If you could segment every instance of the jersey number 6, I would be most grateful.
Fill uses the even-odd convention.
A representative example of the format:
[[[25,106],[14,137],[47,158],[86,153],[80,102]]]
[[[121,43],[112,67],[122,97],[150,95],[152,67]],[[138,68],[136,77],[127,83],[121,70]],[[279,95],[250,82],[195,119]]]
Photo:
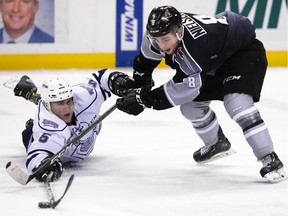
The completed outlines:
[[[46,143],[48,141],[49,137],[51,134],[45,133],[43,133],[39,139],[39,142],[42,143]]]

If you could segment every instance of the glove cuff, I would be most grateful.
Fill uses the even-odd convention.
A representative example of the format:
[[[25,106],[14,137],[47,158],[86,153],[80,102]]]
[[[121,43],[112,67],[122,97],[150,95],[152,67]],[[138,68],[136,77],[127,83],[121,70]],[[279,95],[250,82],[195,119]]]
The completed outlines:
[[[146,98],[147,95],[144,89],[139,88],[135,90],[137,91],[136,92],[135,96],[136,100],[139,104],[140,105],[144,108],[143,109],[147,108],[151,108],[152,107],[151,105]]]

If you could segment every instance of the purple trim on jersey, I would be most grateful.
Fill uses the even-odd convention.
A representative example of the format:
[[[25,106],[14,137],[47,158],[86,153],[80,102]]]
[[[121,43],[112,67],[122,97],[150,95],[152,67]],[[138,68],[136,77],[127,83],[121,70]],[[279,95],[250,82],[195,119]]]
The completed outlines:
[[[63,129],[55,130],[57,129],[53,130],[51,130],[53,129],[49,130],[43,127],[42,126],[40,122],[40,114],[41,108],[40,110],[41,103],[44,101],[40,101],[38,105],[38,115],[37,113],[38,117],[38,122],[37,122],[39,127],[44,130],[47,131],[54,131],[52,132],[59,131],[64,131],[67,126],[67,124]]]
[[[39,155],[39,153],[37,154],[35,154],[27,160],[26,161],[26,166],[28,169],[28,166],[31,160],[35,158],[35,157]],[[33,153],[33,152],[32,151],[32,153]]]
[[[91,105],[92,107],[92,103],[93,105],[94,103],[97,99],[98,95],[96,90],[95,92],[95,97],[91,103],[83,110],[76,115],[74,111],[74,113],[76,118],[81,114],[87,110]]]
[[[36,149],[38,150],[31,151],[28,155],[28,156],[32,155],[33,156],[29,157],[30,158],[26,160],[26,167],[28,168],[29,163],[41,153],[32,154],[36,152],[45,152],[49,155],[53,155],[55,154],[50,151],[43,149]]]
[[[92,74],[95,78],[99,84],[100,86],[99,86],[101,91],[104,98],[105,101],[107,98],[106,94],[108,94],[108,97],[112,96],[110,95],[112,94],[108,91],[107,91],[101,87],[101,80],[102,77],[107,70],[108,69],[103,69],[98,71],[99,77],[94,73]]]
[[[102,69],[98,71],[99,76],[98,78],[96,74],[95,74],[97,78],[96,78],[99,83],[100,83],[100,81],[102,77],[107,70],[107,68],[103,69]],[[94,76],[94,73],[93,74]]]

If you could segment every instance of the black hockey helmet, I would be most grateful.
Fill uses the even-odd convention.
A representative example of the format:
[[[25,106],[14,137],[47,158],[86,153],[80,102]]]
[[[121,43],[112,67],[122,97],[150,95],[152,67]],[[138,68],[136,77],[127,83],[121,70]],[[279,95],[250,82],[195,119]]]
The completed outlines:
[[[181,27],[182,23],[181,15],[180,14],[177,9],[171,6],[161,6],[159,7],[155,7],[150,13],[146,27],[148,35],[153,37],[157,37],[162,36],[171,32],[176,28],[177,29]]]

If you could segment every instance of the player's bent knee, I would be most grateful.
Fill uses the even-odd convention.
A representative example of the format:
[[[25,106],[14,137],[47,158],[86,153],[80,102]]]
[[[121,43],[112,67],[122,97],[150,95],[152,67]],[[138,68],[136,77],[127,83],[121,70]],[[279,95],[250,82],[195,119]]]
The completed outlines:
[[[253,99],[250,95],[244,94],[233,93],[233,94],[226,95],[224,98],[224,105],[227,112],[234,121],[238,123],[240,127],[244,130],[251,126],[252,125],[258,122],[258,123],[262,122],[262,119],[258,110],[254,105]]]

